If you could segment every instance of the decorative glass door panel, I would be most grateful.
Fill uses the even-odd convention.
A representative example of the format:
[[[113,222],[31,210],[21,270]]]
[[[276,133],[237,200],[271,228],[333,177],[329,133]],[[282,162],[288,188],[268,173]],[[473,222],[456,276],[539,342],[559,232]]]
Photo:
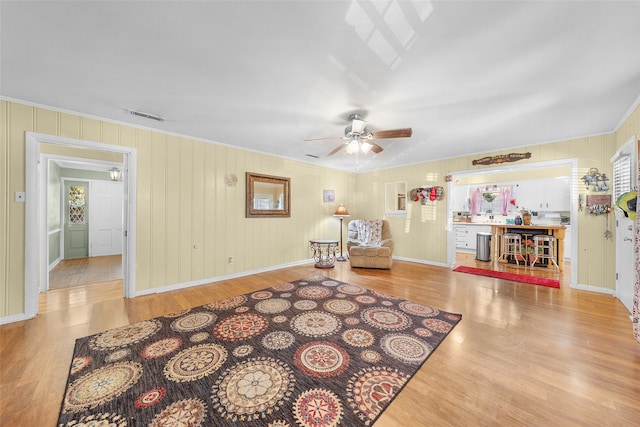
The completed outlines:
[[[88,223],[89,195],[88,191],[89,187],[87,182],[77,181],[65,181],[64,190],[64,201],[65,217],[64,234],[64,259],[88,257]]]

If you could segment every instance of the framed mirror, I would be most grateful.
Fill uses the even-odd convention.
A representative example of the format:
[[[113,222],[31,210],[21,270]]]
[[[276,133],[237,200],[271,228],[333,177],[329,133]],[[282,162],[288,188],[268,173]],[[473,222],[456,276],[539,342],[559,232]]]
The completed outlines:
[[[397,181],[399,182],[385,183],[385,214],[388,216],[405,216],[407,212],[407,185],[406,181]]]
[[[290,217],[290,178],[279,177],[246,172],[246,217]]]

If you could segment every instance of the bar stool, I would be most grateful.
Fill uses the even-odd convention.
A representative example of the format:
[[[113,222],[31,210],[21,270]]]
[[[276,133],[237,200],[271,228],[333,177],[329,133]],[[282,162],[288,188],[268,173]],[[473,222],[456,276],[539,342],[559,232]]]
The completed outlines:
[[[513,256],[517,264],[519,265],[519,258],[522,257],[521,244],[521,235],[514,233],[506,233],[501,236],[502,240],[501,247],[501,252],[500,256],[498,260],[502,259],[507,260],[507,256]]]
[[[558,270],[560,269],[556,261],[555,250],[555,245],[556,239],[554,236],[546,235],[534,235],[533,237],[535,258],[531,263],[531,268],[533,268],[538,259],[549,259]]]

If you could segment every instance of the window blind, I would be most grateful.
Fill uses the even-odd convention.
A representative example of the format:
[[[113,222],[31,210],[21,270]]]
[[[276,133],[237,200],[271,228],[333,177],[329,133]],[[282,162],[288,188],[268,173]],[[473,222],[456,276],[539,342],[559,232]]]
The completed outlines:
[[[618,199],[620,195],[632,190],[631,175],[631,155],[622,155],[613,161],[613,186],[614,192],[613,196],[614,202]]]

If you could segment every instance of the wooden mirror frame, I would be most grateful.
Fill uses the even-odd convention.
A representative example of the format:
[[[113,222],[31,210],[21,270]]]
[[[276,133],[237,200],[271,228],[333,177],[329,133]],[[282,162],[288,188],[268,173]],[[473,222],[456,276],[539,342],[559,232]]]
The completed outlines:
[[[290,217],[290,178],[272,176],[246,172],[246,218],[261,217]],[[256,183],[274,184],[283,186],[282,193],[283,198],[282,203],[282,208],[264,209],[255,208],[254,201],[256,194]]]

